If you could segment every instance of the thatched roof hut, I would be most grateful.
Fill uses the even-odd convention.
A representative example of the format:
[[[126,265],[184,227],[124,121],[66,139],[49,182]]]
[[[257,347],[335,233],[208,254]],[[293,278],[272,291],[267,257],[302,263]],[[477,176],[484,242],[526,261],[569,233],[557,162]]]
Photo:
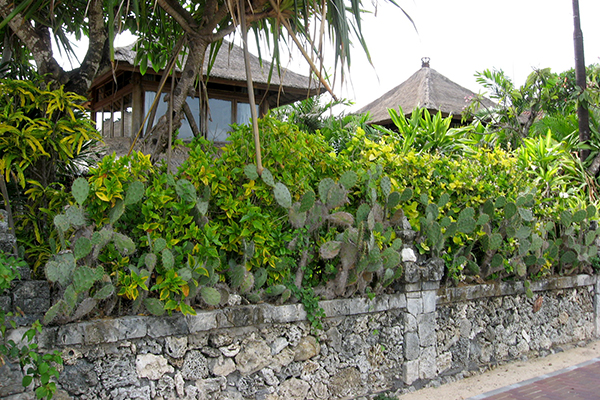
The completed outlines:
[[[392,122],[387,109],[402,109],[405,115],[410,115],[415,107],[427,108],[432,114],[440,111],[444,117],[453,116],[453,122],[459,125],[462,111],[469,101],[476,94],[452,81],[429,66],[429,59],[423,58],[422,68],[401,84],[386,93],[378,99],[357,111],[362,114],[369,112],[371,118],[370,122],[378,125],[391,126]],[[481,101],[485,107],[493,107],[494,103],[490,100],[485,98]]]
[[[100,74],[91,86],[90,107],[94,118],[105,139],[113,138],[125,142],[137,134],[156,94],[163,71],[156,72],[150,66],[143,77],[134,62],[136,54],[135,44],[115,49],[115,70],[109,69]],[[188,98],[188,104],[195,120],[192,124],[186,119],[179,131],[179,138],[187,139],[199,133],[211,140],[221,142],[227,139],[230,123],[247,123],[250,113],[243,51],[239,46],[224,42],[217,54],[208,79],[205,78],[209,60],[205,60],[204,72],[206,96],[199,96],[199,87],[195,98]],[[264,115],[269,109],[307,98],[324,92],[318,81],[282,68],[280,73],[274,67],[270,77],[271,64],[265,60],[261,63],[257,56],[250,55],[250,60],[253,83],[259,115]],[[166,112],[166,103],[160,100],[153,121]],[[171,88],[169,77],[163,89],[163,95]],[[200,101],[207,97],[209,101]]]

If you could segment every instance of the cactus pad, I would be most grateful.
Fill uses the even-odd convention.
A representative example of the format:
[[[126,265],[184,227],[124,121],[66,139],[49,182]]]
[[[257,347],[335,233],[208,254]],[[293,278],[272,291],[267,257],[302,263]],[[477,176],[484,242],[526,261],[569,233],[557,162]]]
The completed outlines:
[[[495,207],[497,208],[501,208],[505,207],[506,203],[507,203],[506,200],[505,196],[500,196],[496,199],[495,203]]]
[[[311,190],[308,190],[302,197],[300,204],[299,212],[305,212],[310,210],[314,205],[316,197],[315,192]]]
[[[351,213],[345,212],[337,212],[333,214],[331,214],[328,218],[328,220],[332,223],[337,226],[344,227],[349,227],[353,225],[354,223],[354,218]]]
[[[597,212],[597,210],[595,206],[594,205],[590,205],[586,208],[587,218],[590,219],[591,219],[595,217]]]
[[[246,299],[250,302],[253,303],[258,303],[262,301],[262,300],[261,296],[257,293],[250,293],[246,295]]]
[[[98,303],[97,299],[88,297],[83,300],[79,305],[75,311],[72,317],[73,319],[77,320],[82,318],[94,310]]]
[[[383,194],[384,194],[384,198],[387,198],[391,192],[391,190],[392,186],[390,177],[386,175],[381,178],[380,182],[380,186]]]
[[[532,211],[528,209],[519,207],[518,210],[518,212],[520,216],[523,220],[528,222],[533,220],[534,217]],[[585,211],[583,211],[584,215],[585,217]]]
[[[85,215],[82,209],[78,207],[74,206],[70,206],[66,209],[65,214],[71,226],[77,227],[81,227],[86,225]]]
[[[477,220],[476,224],[479,226],[480,226],[484,225],[488,223],[490,219],[490,217],[488,214],[482,213],[484,214],[480,214]]]
[[[234,265],[231,270],[230,278],[232,287],[237,288],[239,288],[243,283],[247,273],[246,268],[244,265]]]
[[[111,296],[115,291],[115,287],[110,283],[107,283],[99,290],[95,293],[94,298],[95,299],[100,300],[104,300]]]
[[[92,268],[84,265],[76,268],[73,274],[73,287],[76,293],[81,293],[87,291],[92,287],[94,283],[102,278],[104,274],[104,271],[102,267]]]
[[[515,237],[518,239],[524,239],[529,237],[531,233],[532,232],[530,227],[526,226],[523,225],[516,230]]]
[[[264,168],[261,175],[263,182],[269,186],[273,187],[275,186],[275,182],[272,174],[271,171],[266,168]]]
[[[265,294],[272,297],[281,295],[286,289],[287,289],[285,285],[279,284],[277,285],[272,286],[268,287],[265,291]]]
[[[505,218],[508,219],[512,218],[517,212],[517,207],[515,204],[515,203],[510,202],[505,204],[504,209]]]
[[[583,220],[587,218],[587,211],[585,210],[578,210],[573,214],[573,218],[572,219],[574,223],[579,223],[583,221]]]
[[[395,191],[394,190],[387,198],[387,203],[386,205],[388,209],[392,209],[396,207],[400,202],[401,194]]]
[[[252,258],[254,256],[255,250],[255,245],[254,241],[250,240],[251,241],[244,241],[244,259],[248,260]]]
[[[62,232],[66,232],[70,227],[70,223],[69,220],[65,214],[57,214],[54,218],[54,223],[57,228]]]
[[[412,198],[413,194],[413,190],[410,188],[405,188],[405,189],[402,193],[400,198],[400,202],[404,202],[408,201]]]
[[[348,190],[352,188],[356,183],[358,178],[358,175],[353,171],[349,170],[349,171],[344,172],[340,178],[339,183],[344,186],[344,188]]]
[[[252,164],[249,164],[244,167],[244,172],[246,176],[249,180],[257,180],[259,176],[258,174],[256,165]]]
[[[267,272],[265,268],[258,268],[254,273],[254,285],[256,289],[259,289],[266,283],[268,276]]]
[[[339,253],[341,249],[342,242],[338,241],[329,241],[323,244],[322,244],[319,250],[319,253],[322,259],[331,259],[337,256]]]
[[[285,290],[284,290],[281,295],[280,301],[281,303],[285,303],[290,298],[292,293],[290,289],[289,288]]]
[[[109,212],[109,220],[111,224],[113,224],[118,221],[123,214],[125,210],[125,204],[123,200],[119,199],[115,202],[115,205],[113,206]]]
[[[440,197],[438,200],[437,205],[440,209],[446,206],[446,205],[450,199],[450,196],[447,194],[449,193],[444,192]]]
[[[292,206],[292,201],[290,193],[287,187],[282,182],[277,182],[273,189],[274,196],[279,205],[284,208],[288,209]]]
[[[330,189],[327,196],[327,200],[326,204],[329,209],[333,209],[339,207],[343,205],[348,201],[347,197],[347,193],[343,186],[337,184],[333,184]]]
[[[390,247],[382,251],[381,255],[383,259],[383,264],[384,268],[388,269],[392,269],[399,265],[401,261],[401,259],[400,255],[397,251]]]
[[[164,270],[169,270],[173,268],[174,266],[174,257],[170,249],[166,248],[164,248],[161,253],[161,257]]]
[[[200,294],[204,302],[205,302],[210,305],[215,306],[216,306],[220,303],[221,299],[221,293],[216,289],[212,287],[205,287],[207,286],[200,288]]]
[[[72,194],[76,201],[80,206],[84,203],[88,196],[89,192],[89,184],[87,180],[83,178],[79,177],[73,183],[71,191],[72,191]]]
[[[144,184],[140,181],[134,181],[129,184],[126,195],[125,200],[125,205],[129,205],[138,203],[142,198],[144,194]]]
[[[368,262],[367,269],[366,267],[367,272],[376,272],[380,270],[383,266],[383,261],[381,253],[379,250],[379,248],[375,246],[368,254],[367,256]]]
[[[588,246],[589,246],[594,243],[594,239],[595,240],[597,236],[597,232],[595,231],[588,231],[585,235],[585,245]]]
[[[489,250],[498,250],[502,244],[502,236],[498,233],[494,233],[489,236]]]
[[[209,202],[207,201],[197,201],[195,205],[195,207],[198,213],[202,216],[206,216],[206,215],[208,211]]]
[[[249,292],[254,286],[255,281],[254,276],[252,273],[247,273],[242,283],[239,288],[240,293],[244,294],[245,293]]]
[[[91,240],[86,237],[81,236],[83,237],[78,238],[75,244],[73,253],[76,260],[77,260],[81,259],[85,257],[91,252],[92,248],[92,244]]]
[[[181,179],[177,181],[175,189],[180,198],[185,202],[195,204],[197,197],[196,188],[192,183],[185,179]]]
[[[120,233],[115,232],[112,239],[116,249],[124,256],[133,254],[135,251],[135,245],[132,239]]]
[[[288,215],[289,221],[293,228],[298,229],[304,226],[307,218],[307,213],[298,211],[303,207],[299,203],[295,203],[288,211]]]
[[[356,212],[356,218],[357,222],[359,222],[366,221],[370,213],[371,209],[369,205],[364,203],[359,206],[359,207]]]
[[[60,300],[55,304],[49,308],[44,317],[43,321],[46,325],[52,322],[57,316],[62,315],[67,313],[67,307],[66,303],[62,300]]]
[[[335,182],[330,178],[325,178],[320,181],[318,186],[319,198],[320,198],[322,203],[326,204],[327,203],[328,195],[330,190],[335,184]]]
[[[165,312],[165,310],[163,302],[158,299],[154,298],[148,298],[143,301],[145,307],[147,311],[156,316],[162,316]]]

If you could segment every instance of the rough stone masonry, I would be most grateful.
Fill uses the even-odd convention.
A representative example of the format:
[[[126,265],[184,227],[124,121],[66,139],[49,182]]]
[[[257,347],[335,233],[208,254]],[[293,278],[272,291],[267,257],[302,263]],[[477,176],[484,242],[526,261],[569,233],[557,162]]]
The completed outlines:
[[[431,259],[418,264],[407,254],[404,265],[406,283],[398,286],[396,294],[382,295],[373,299],[357,298],[320,302],[326,314],[322,330],[312,331],[302,305],[235,305],[222,309],[198,312],[195,316],[176,315],[167,317],[132,316],[114,319],[102,319],[46,328],[37,340],[42,349],[62,350],[64,362],[55,399],[254,399],[262,400],[371,398],[381,391],[396,395],[425,386],[446,383],[514,359],[548,354],[561,346],[598,337],[600,286],[597,276],[560,277],[532,283],[534,298],[526,298],[524,285],[519,282],[449,288],[439,288],[444,266],[441,260]],[[33,317],[40,316],[51,303],[46,282],[23,281],[9,295],[1,300],[6,310],[16,304]],[[22,372],[18,366],[9,362],[0,367],[0,399],[34,399],[32,389],[21,387]],[[19,328],[9,333],[9,338],[19,341],[25,328]],[[542,308],[535,310],[532,303],[541,296]]]

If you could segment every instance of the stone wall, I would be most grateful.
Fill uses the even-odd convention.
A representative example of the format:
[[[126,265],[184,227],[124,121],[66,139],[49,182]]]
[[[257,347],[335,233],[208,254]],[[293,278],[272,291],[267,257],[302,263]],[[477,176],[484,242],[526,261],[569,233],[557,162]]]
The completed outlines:
[[[320,302],[327,316],[320,331],[312,333],[302,306],[297,304],[277,306],[267,304],[236,306],[220,310],[198,311],[198,315],[160,317],[134,316],[117,319],[96,320],[45,329],[38,342],[44,349],[62,349],[65,363],[59,382],[58,398],[97,399],[332,399],[371,397],[380,392],[396,395],[428,385],[439,385],[514,359],[546,355],[562,346],[596,338],[598,322],[598,278],[589,276],[555,278],[532,284],[533,298],[527,298],[522,283],[439,288],[439,274],[421,268],[411,272],[407,275],[413,282],[400,286],[396,294],[384,295],[372,300],[361,298]],[[20,370],[5,364],[0,370],[0,397],[11,399],[33,398],[31,391],[19,394]],[[13,338],[21,337],[22,329],[11,333]],[[542,298],[539,310],[533,306],[538,297]]]

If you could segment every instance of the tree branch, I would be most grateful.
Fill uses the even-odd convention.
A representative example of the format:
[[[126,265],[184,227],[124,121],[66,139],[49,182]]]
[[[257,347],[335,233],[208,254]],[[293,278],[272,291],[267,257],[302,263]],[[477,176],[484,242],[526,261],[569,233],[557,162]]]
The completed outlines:
[[[170,0],[157,0],[157,2],[167,13],[173,17],[176,21],[185,31],[191,35],[196,35],[199,27],[195,21],[190,13],[186,10],[177,2]]]
[[[41,26],[35,28],[29,20],[25,20],[21,13],[17,13],[9,22],[8,24],[13,31],[30,51],[38,68],[39,75],[45,75],[49,74],[52,79],[60,83],[64,83],[65,75],[64,71],[59,65],[53,56],[50,37],[48,28]],[[0,0],[0,16],[7,19],[14,9],[13,5],[14,3],[7,0]]]
[[[68,73],[70,80],[66,87],[66,90],[76,92],[84,96],[89,89],[103,61],[104,48],[108,40],[108,36],[104,21],[104,12],[102,0],[91,0],[90,3],[88,16],[89,24],[89,44],[87,52],[80,67]]]

